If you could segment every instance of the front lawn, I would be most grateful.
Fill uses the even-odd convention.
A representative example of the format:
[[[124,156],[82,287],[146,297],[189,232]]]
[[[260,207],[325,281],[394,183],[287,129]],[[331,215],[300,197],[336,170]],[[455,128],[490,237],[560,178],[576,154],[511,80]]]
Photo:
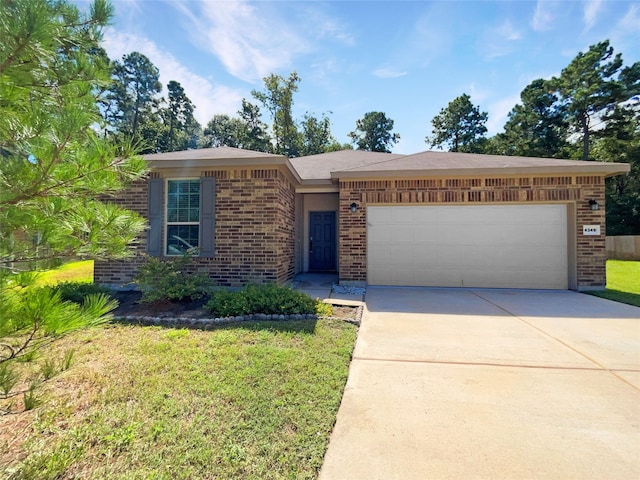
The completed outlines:
[[[85,261],[80,261],[67,263],[57,268],[40,272],[38,276],[37,283],[41,285],[53,285],[66,282],[74,282],[93,283],[93,276],[94,260],[87,260]]]
[[[44,402],[36,409],[0,417],[0,478],[60,478],[195,479],[294,479],[316,478],[342,396],[356,334],[356,326],[337,320],[312,321],[245,323],[224,326],[208,331],[135,326],[114,324],[78,332],[55,343],[50,355],[61,358],[68,349],[75,350],[73,367],[46,383],[42,391]]]
[[[594,295],[612,300],[637,306],[640,306],[640,261],[607,260],[607,285],[605,291],[588,292]]]

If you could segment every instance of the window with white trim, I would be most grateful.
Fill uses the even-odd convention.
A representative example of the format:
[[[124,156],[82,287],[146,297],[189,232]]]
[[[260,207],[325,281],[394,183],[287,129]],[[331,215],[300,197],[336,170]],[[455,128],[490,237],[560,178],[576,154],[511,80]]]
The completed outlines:
[[[165,223],[166,238],[165,236],[166,255],[198,254],[199,249],[200,227],[200,179],[182,179],[178,180],[167,180],[167,189]]]

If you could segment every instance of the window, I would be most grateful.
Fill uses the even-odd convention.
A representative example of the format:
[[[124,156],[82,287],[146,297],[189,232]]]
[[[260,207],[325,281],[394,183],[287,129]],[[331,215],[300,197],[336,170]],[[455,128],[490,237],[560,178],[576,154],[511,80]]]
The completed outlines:
[[[197,254],[199,245],[200,213],[200,179],[193,180],[167,180],[166,220],[166,255],[181,255],[186,253]]]
[[[157,177],[148,180],[147,216],[149,224],[146,240],[147,254],[151,256],[174,255],[180,255],[186,253],[196,254],[201,257],[215,257],[215,177],[203,177],[199,179],[171,179],[167,180]]]

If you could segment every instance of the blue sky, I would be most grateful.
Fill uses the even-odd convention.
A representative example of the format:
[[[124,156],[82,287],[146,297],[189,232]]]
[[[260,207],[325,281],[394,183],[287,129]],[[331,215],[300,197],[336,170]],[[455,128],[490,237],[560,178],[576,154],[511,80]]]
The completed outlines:
[[[346,143],[357,119],[370,111],[384,111],[395,123],[394,130],[402,136],[393,153],[413,153],[428,149],[423,137],[431,133],[431,119],[451,100],[466,92],[483,111],[489,112],[488,134],[500,132],[522,89],[534,79],[556,76],[579,52],[600,41],[609,39],[616,52],[621,52],[626,66],[640,60],[640,2],[605,0],[575,1],[341,1],[271,1],[113,0],[116,15],[112,26],[105,31],[104,46],[113,60],[133,51],[145,53],[160,70],[162,85],[177,79],[196,106],[195,116],[203,126],[216,113],[236,114],[243,97],[255,102],[250,90],[263,88],[262,78],[272,73],[288,76],[295,69],[301,79],[294,106],[294,115],[327,113],[332,121],[332,130],[338,141]]]

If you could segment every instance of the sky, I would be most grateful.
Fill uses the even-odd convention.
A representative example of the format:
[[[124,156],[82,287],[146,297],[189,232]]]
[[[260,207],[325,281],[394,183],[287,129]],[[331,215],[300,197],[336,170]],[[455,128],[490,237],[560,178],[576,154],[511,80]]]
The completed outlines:
[[[339,142],[346,144],[358,118],[371,111],[381,111],[394,121],[394,129],[402,138],[392,149],[394,153],[409,154],[429,149],[424,137],[431,134],[431,120],[452,100],[465,92],[488,116],[488,135],[501,132],[509,112],[518,101],[520,93],[532,80],[557,76],[579,52],[586,52],[590,45],[608,39],[616,52],[622,53],[625,66],[640,60],[640,2],[608,0],[568,1],[295,1],[111,0],[116,10],[112,25],[105,30],[103,45],[112,60],[134,51],[143,53],[160,69],[160,79],[164,86],[171,80],[179,81],[196,107],[195,116],[203,126],[216,114],[237,115],[243,97],[257,104],[250,91],[264,89],[263,78],[273,73],[286,77],[295,70],[302,80],[294,97],[293,116],[301,120],[303,114],[327,115],[332,123],[332,132]]]

